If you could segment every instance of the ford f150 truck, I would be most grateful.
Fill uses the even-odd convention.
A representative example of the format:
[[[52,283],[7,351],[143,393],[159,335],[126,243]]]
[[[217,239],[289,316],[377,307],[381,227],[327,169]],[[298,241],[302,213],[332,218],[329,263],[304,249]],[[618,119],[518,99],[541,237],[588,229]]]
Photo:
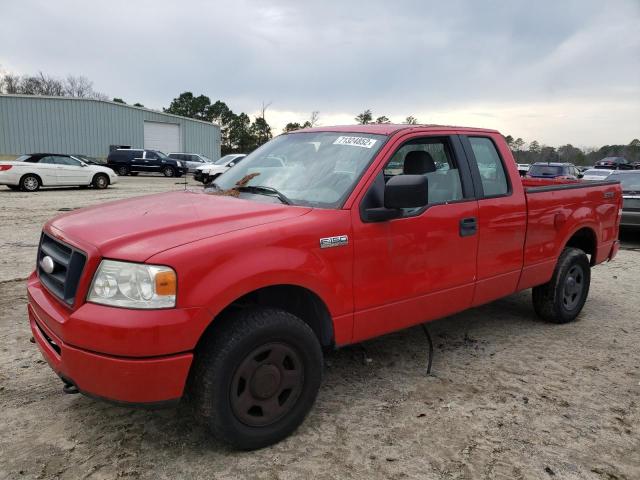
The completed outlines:
[[[156,404],[188,399],[201,419],[221,439],[245,450],[275,443],[295,430],[312,406],[321,382],[324,349],[344,346],[452,314],[532,287],[534,311],[551,322],[562,323],[576,319],[587,299],[592,267],[617,255],[622,192],[617,182],[547,182],[522,180],[502,135],[492,130],[436,126],[370,125],[314,128],[282,135],[261,147],[216,180],[208,191],[168,193],[118,201],[64,214],[48,222],[41,233],[36,269],[28,280],[28,314],[33,337],[47,361],[69,390],[128,404]]]

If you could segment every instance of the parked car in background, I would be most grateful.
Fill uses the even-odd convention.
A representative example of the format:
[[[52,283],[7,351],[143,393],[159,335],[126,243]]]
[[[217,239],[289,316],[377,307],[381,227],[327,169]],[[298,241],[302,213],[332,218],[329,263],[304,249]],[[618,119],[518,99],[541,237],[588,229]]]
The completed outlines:
[[[175,153],[173,152],[168,154],[168,157],[184,162],[187,168],[189,173],[193,173],[197,168],[206,164],[211,164],[215,161],[201,154],[185,153]]]
[[[575,179],[582,178],[582,174],[578,170],[575,165],[568,163],[546,162],[535,162],[529,169],[526,175],[529,178],[558,178]]]
[[[181,160],[170,158],[162,152],[156,150],[142,149],[117,149],[110,152],[107,159],[107,165],[115,171],[119,175],[124,176],[132,174],[136,175],[143,172],[154,173],[161,173],[167,177],[179,177],[187,172],[187,168]]]
[[[634,169],[634,166],[623,157],[607,157],[595,163],[595,168],[601,168],[615,170],[629,170]]]
[[[41,153],[20,156],[16,161],[0,162],[0,185],[5,185],[14,190],[20,190],[34,193],[42,187],[59,186],[92,186],[99,189],[107,188],[111,184],[117,183],[117,175],[108,167],[89,164],[73,156],[69,155]]]
[[[197,168],[194,174],[194,179],[208,185],[216,178],[242,160],[247,154],[230,154],[224,156],[211,164],[204,165]]]
[[[518,167],[518,171],[521,177],[524,177],[529,170],[530,166],[530,164],[522,164],[518,163],[517,166]]]
[[[608,180],[619,180],[621,185],[623,200],[622,215],[620,225],[624,227],[640,227],[640,171],[615,171],[609,176]]]
[[[600,169],[592,168],[587,170],[583,174],[583,180],[594,181],[601,181],[606,179],[615,171],[608,169]]]

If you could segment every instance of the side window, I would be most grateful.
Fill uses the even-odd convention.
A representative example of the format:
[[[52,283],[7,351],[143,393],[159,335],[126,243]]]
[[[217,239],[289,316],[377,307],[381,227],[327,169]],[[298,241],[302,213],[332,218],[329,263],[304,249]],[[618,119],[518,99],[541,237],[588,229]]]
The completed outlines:
[[[468,137],[470,143],[476,160],[480,175],[484,193],[484,196],[493,196],[504,195],[509,192],[509,186],[503,164],[492,140],[486,137]]]
[[[56,164],[55,157],[51,156],[45,156],[40,159],[38,163],[43,164]]]
[[[79,167],[81,163],[76,160],[69,157],[57,156],[59,157],[55,157],[55,163],[61,165],[70,166],[74,166]]]
[[[414,174],[425,175],[428,179],[428,204],[435,204],[459,200],[463,198],[461,179],[457,165],[447,140],[440,138],[421,138],[406,143],[396,151],[384,169],[385,183],[390,178],[396,175],[407,174]]]
[[[154,152],[150,151],[145,151],[145,158],[148,159],[158,159],[158,155]]]

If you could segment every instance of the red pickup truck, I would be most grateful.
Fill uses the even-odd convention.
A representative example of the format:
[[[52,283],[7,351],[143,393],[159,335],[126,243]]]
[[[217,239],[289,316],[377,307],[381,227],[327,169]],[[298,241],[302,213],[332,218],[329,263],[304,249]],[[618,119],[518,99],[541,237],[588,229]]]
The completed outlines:
[[[250,449],[272,444],[294,431],[310,409],[320,386],[324,349],[340,347],[449,315],[533,287],[533,306],[540,316],[558,324],[576,319],[587,299],[591,267],[616,256],[622,196],[618,182],[540,182],[525,186],[503,137],[494,130],[437,126],[369,125],[307,129],[279,136],[249,155],[204,191],[173,192],[113,202],[64,214],[46,223],[41,236],[36,269],[28,280],[28,315],[33,336],[47,361],[64,382],[66,390],[129,404],[155,404],[187,398],[215,435],[239,448]]]

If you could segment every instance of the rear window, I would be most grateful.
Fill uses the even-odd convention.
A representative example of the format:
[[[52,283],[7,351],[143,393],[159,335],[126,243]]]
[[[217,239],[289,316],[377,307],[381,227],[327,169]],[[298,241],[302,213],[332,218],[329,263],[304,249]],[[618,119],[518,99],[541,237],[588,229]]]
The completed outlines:
[[[17,158],[14,160],[19,162],[30,161],[28,160],[32,157],[29,155],[22,155]]]
[[[534,165],[530,167],[528,174],[532,176],[558,176],[563,174],[563,166],[541,165]]]

